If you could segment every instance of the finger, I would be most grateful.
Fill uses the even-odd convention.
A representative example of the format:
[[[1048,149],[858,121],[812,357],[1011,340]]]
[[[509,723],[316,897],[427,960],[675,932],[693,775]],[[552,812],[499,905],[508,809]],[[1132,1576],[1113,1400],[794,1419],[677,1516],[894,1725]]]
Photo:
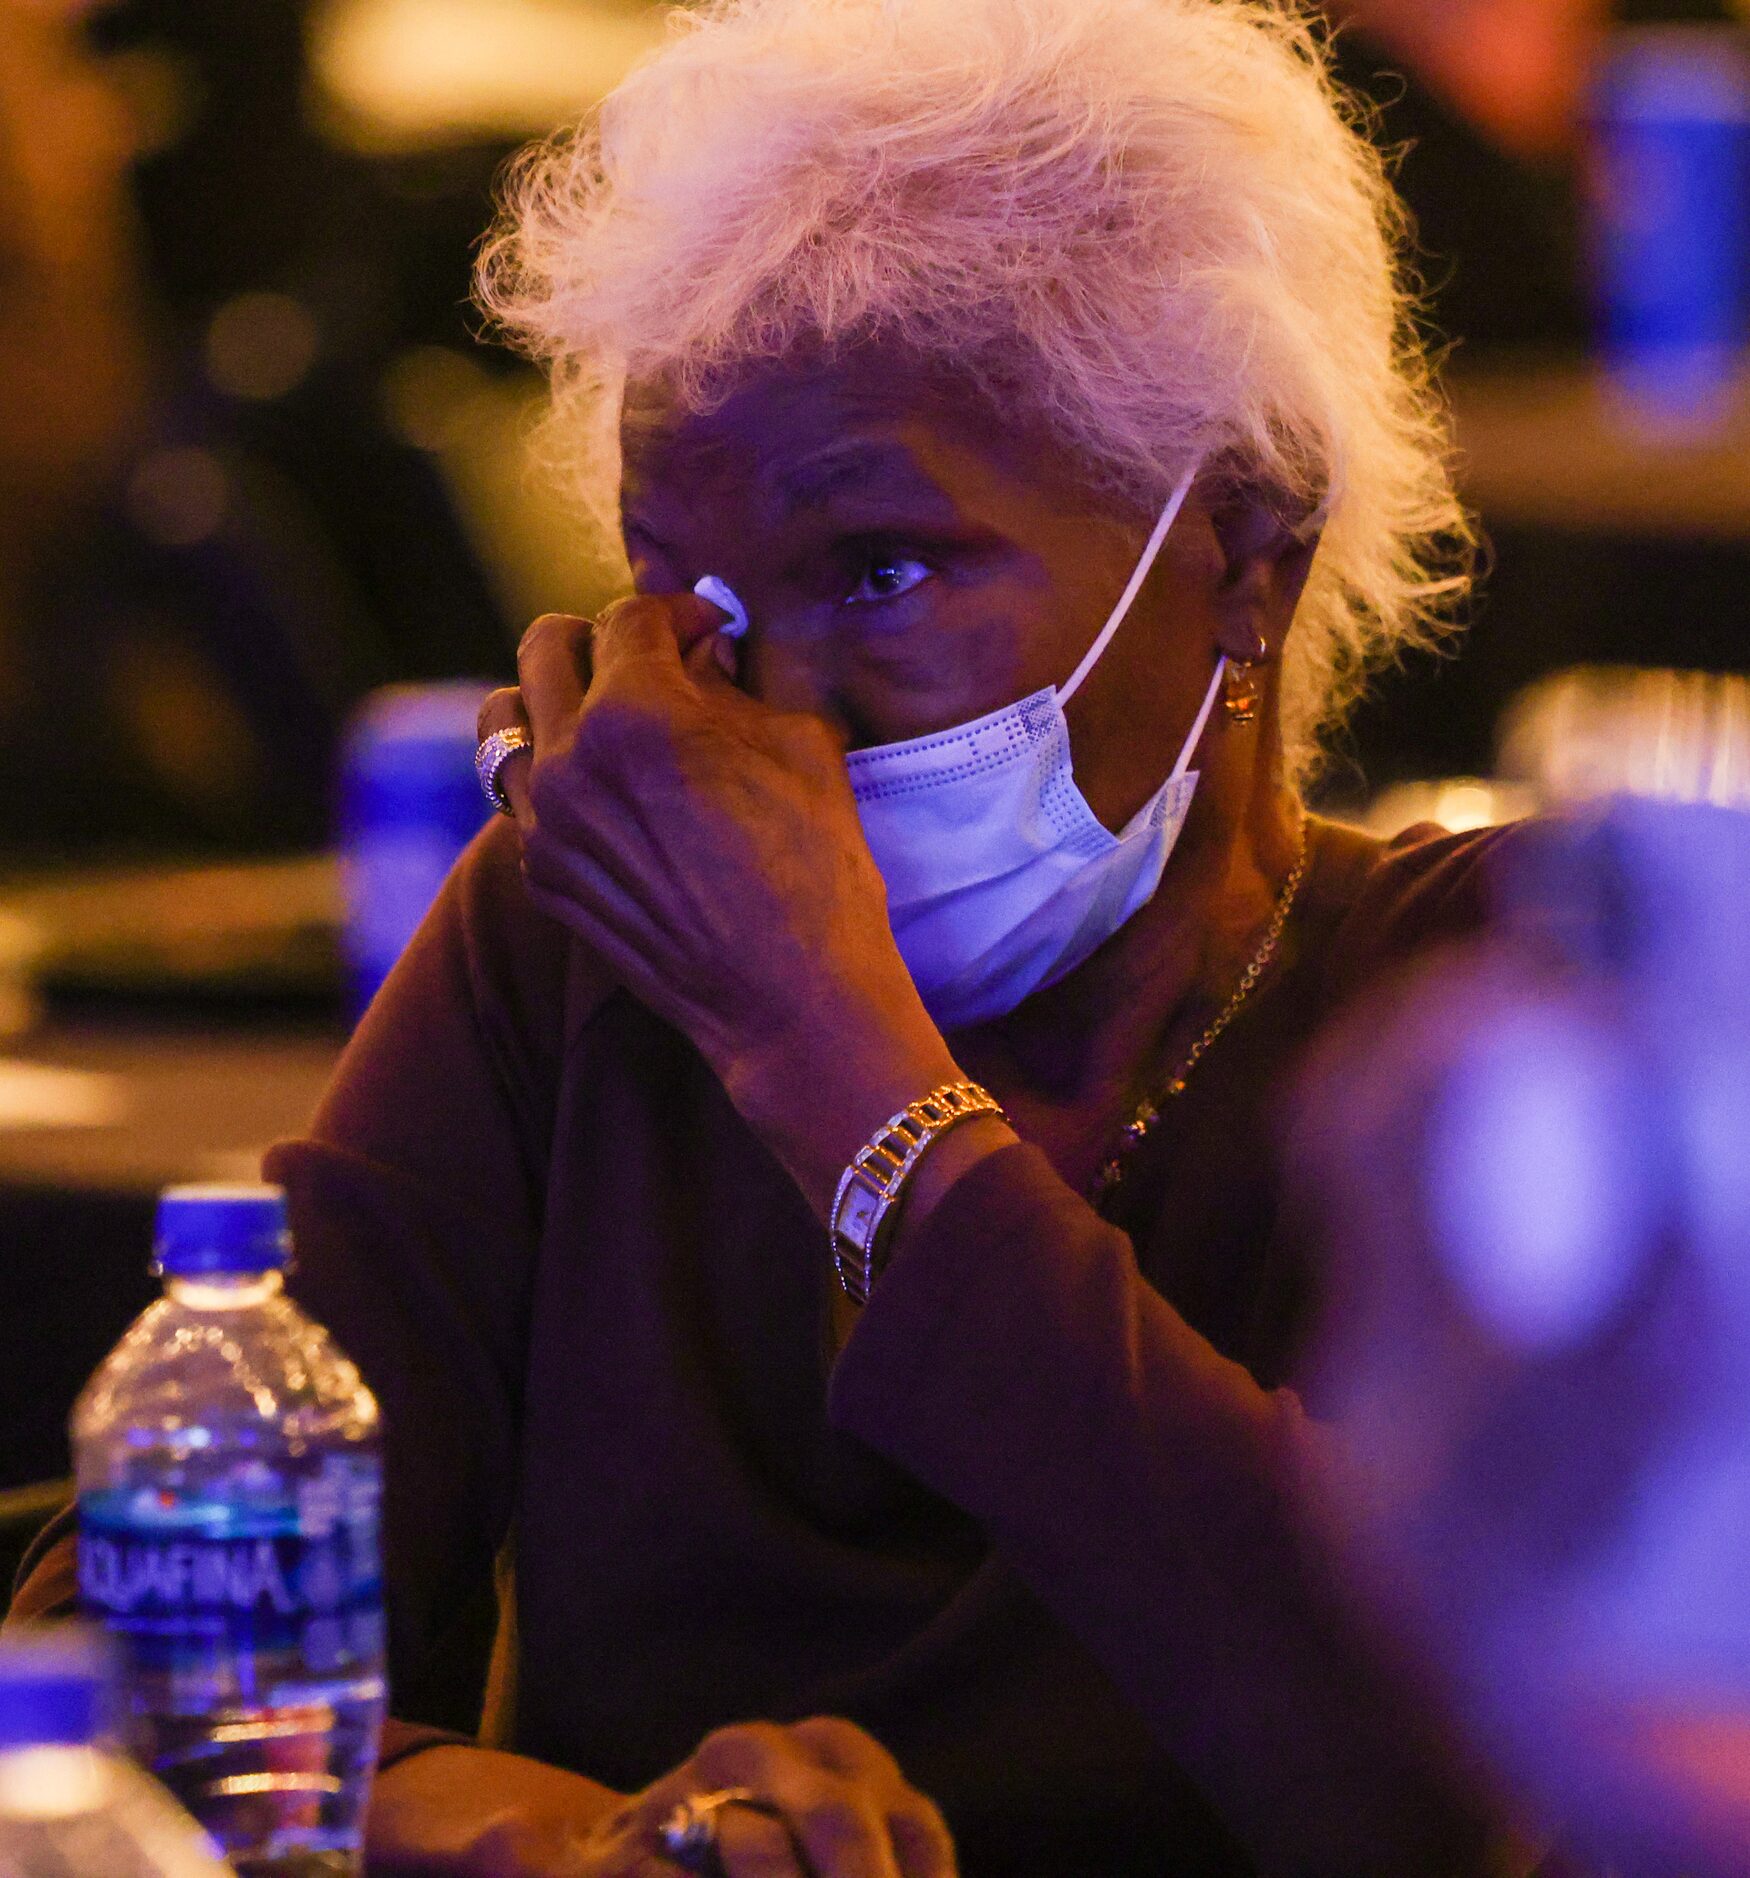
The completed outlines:
[[[716,601],[707,599],[706,603],[719,617],[712,622],[715,628],[704,640],[696,643],[690,652],[684,655],[689,669],[701,683],[707,686],[720,682],[717,675],[721,674],[732,685],[739,687],[740,671],[740,638],[749,629],[745,610],[737,617]]]
[[[899,1786],[904,1780],[897,1761],[879,1741],[852,1722],[839,1717],[819,1716],[795,1724],[789,1732],[828,1769],[847,1778],[870,1777]]]
[[[796,1781],[788,1799],[778,1796],[786,1819],[813,1872],[836,1878],[903,1878],[885,1816],[864,1791],[832,1777],[809,1785]]]
[[[780,1818],[744,1805],[726,1805],[718,1815],[717,1856],[726,1878],[810,1878],[794,1839]]]
[[[888,1822],[891,1839],[903,1878],[956,1878],[958,1866],[952,1839],[941,1813],[920,1794],[910,1793],[904,1807],[889,1812]]]
[[[825,1769],[793,1733],[769,1724],[749,1724],[719,1731],[701,1744],[693,1765],[714,1787],[745,1786],[779,1811],[813,1872],[836,1878],[902,1878],[881,1810],[875,1804],[870,1786],[854,1784]]]
[[[477,715],[477,740],[482,741],[494,732],[517,727],[528,728],[528,718],[519,688],[507,685],[494,690],[483,701]]]
[[[702,930],[706,912],[696,886],[670,869],[661,827],[648,819],[653,813],[636,794],[625,800],[615,797],[612,814],[578,814],[574,803],[557,790],[552,773],[538,766],[527,772],[531,803],[539,805],[535,825],[524,834],[523,869],[526,881],[576,901],[580,909],[622,926],[632,937],[685,946]]]
[[[590,659],[591,623],[581,617],[547,613],[533,622],[518,645],[517,660],[522,702],[538,746],[552,750],[560,748],[568,738],[584,701]]]
[[[653,1878],[674,1878],[679,1868],[662,1847],[661,1831],[683,1801],[700,1796],[701,1784],[688,1763],[674,1769],[606,1816],[595,1821],[580,1848],[579,1878]],[[795,1865],[777,1868],[784,1878],[794,1878]],[[719,1840],[724,1821],[719,1815]],[[720,1861],[708,1869],[720,1870]]]
[[[609,605],[596,620],[593,638],[594,671],[598,682],[608,685],[640,665],[671,675],[684,664],[692,650],[717,634],[727,616],[721,609],[693,594],[636,595]]]
[[[728,689],[739,691],[740,658],[737,643],[719,631],[707,635],[694,643],[684,656],[683,665],[688,675],[703,693],[716,694]]]
[[[530,726],[520,690],[508,687],[493,691],[482,704],[477,720],[477,741],[482,742],[494,733],[516,729],[529,730]],[[528,793],[528,781],[533,753],[525,750],[513,753],[500,766],[497,773],[497,787],[509,802],[519,827],[525,835],[533,831],[534,819]]]
[[[604,964],[624,986],[647,1003],[660,1000],[664,984],[663,974],[652,962],[661,958],[661,949],[640,904],[606,871],[586,862],[557,885],[528,868],[526,856],[522,874],[525,892],[534,908],[563,926]]]
[[[908,1785],[897,1761],[880,1741],[853,1723],[839,1717],[814,1717],[795,1725],[790,1733],[827,1767],[843,1777],[863,1783],[877,1793],[897,1795],[885,1803],[887,1829],[903,1878],[952,1878],[957,1866],[952,1841],[941,1813],[928,1798]]]

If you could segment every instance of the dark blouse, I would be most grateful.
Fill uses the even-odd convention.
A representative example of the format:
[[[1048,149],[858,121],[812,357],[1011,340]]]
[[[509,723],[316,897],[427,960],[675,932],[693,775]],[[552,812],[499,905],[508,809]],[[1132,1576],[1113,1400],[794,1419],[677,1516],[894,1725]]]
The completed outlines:
[[[291,1189],[299,1260],[294,1291],[358,1361],[385,1410],[392,1675],[398,1717],[444,1720],[442,1690],[485,1680],[462,1617],[489,1596],[496,1560],[514,1585],[514,1685],[486,1722],[493,1741],[626,1789],[648,1783],[724,1721],[840,1713],[874,1732],[948,1815],[968,1878],[1103,1878],[1282,1871],[1398,1877],[1483,1870],[1481,1817],[1416,1706],[1363,1659],[1296,1524],[1288,1493],[1305,1425],[1288,1377],[1314,1285],[1305,1253],[1277,1223],[1276,1105],[1297,1049],[1339,1002],[1407,956],[1478,922],[1489,837],[1420,836],[1388,849],[1323,823],[1283,958],[1140,1153],[1102,1219],[1027,1145],[978,1163],[904,1246],[836,1362],[823,1232],[692,1048],[621,991],[525,901],[509,823],[478,840],[351,1045],[307,1139],[274,1150],[266,1171]],[[39,1564],[19,1603],[45,1607],[66,1587],[68,1541]],[[391,1752],[417,1745],[418,1730],[393,1727]]]

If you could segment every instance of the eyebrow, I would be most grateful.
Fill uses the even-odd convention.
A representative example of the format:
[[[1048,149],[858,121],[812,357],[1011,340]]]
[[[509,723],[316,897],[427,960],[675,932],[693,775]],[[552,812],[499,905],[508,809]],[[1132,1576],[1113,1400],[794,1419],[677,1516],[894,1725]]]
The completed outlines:
[[[919,468],[908,451],[894,444],[857,443],[831,446],[795,462],[782,464],[769,475],[769,484],[786,515],[796,509],[819,507],[846,488],[880,487],[884,493],[900,488],[940,499],[942,492]]]

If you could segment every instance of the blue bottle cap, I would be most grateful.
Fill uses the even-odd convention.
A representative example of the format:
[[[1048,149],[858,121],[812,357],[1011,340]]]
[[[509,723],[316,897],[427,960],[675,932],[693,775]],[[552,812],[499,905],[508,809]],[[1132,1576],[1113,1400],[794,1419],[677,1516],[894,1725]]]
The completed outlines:
[[[35,1746],[87,1745],[113,1732],[115,1671],[113,1651],[100,1632],[72,1623],[10,1631],[0,1642],[0,1751]]]
[[[284,1189],[268,1184],[190,1184],[164,1189],[158,1203],[154,1249],[157,1268],[168,1275],[246,1274],[284,1269],[290,1262],[290,1237]]]

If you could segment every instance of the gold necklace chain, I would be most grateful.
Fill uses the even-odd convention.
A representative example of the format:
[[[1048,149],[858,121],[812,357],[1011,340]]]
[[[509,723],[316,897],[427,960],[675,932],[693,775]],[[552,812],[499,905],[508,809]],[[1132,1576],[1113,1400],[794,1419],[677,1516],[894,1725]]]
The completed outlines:
[[[1161,1106],[1184,1093],[1189,1076],[1237,1016],[1273,961],[1304,880],[1309,858],[1308,819],[1303,808],[1299,817],[1296,860],[1280,891],[1269,923],[1258,947],[1224,1007],[1189,1048],[1158,1096],[1142,1100],[1120,1137],[1114,1153],[1099,1172],[1091,1197],[1096,1206],[1102,1204],[1121,1180],[1130,1156],[1161,1119]]]

